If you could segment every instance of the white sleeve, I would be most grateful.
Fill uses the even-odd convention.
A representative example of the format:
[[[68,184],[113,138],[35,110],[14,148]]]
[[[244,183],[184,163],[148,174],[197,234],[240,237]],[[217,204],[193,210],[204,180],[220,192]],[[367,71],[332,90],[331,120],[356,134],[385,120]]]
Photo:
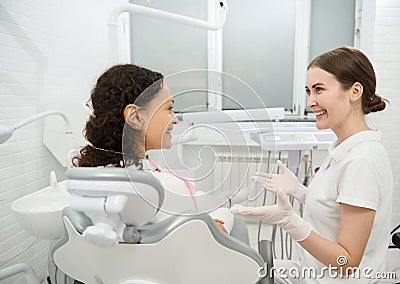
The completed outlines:
[[[377,210],[383,185],[377,164],[369,157],[357,157],[357,158],[350,160],[344,168],[338,184],[338,195],[337,202],[343,203],[359,207],[362,207]]]

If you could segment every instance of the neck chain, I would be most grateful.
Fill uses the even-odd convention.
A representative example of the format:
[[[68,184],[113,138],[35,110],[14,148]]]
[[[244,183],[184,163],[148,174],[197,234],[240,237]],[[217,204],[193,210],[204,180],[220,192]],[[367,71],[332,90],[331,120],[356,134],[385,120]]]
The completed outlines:
[[[136,169],[141,170],[143,169],[143,159],[138,158],[132,154],[111,150],[100,148],[93,145],[88,141],[85,141],[89,144],[87,145],[97,150],[102,151],[108,152],[110,153],[119,154],[123,156],[123,160],[120,161],[120,166],[123,167],[127,164],[129,165],[133,165]]]

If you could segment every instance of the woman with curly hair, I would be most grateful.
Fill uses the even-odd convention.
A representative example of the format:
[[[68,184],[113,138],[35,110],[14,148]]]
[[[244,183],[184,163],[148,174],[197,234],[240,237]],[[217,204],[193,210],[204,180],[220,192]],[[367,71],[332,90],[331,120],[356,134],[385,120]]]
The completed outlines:
[[[163,80],[163,75],[157,72],[131,64],[112,66],[99,77],[91,93],[90,102],[93,111],[86,124],[84,135],[89,144],[82,148],[79,155],[73,158],[73,165],[80,167],[135,167],[139,169],[148,170],[160,180],[166,190],[166,198],[164,204],[167,208],[167,200],[171,201],[171,207],[177,205],[179,211],[172,211],[179,214],[183,210],[198,209],[195,194],[187,185],[186,181],[168,172],[161,172],[159,168],[154,167],[146,158],[146,151],[154,149],[169,149],[172,145],[171,141],[173,126],[179,122],[172,109],[174,101],[170,90]],[[219,227],[226,233],[232,228],[233,216],[227,208],[219,208],[210,213]],[[171,214],[157,213],[157,221]],[[181,198],[187,196],[189,191],[191,198]]]
[[[74,166],[87,167],[108,166],[125,167],[124,160],[130,162],[137,162],[145,157],[145,151],[155,147],[152,141],[159,138],[158,135],[152,136],[156,123],[148,124],[150,116],[159,108],[162,113],[166,115],[169,126],[163,125],[165,132],[163,136],[165,148],[171,148],[171,137],[170,130],[178,121],[172,110],[173,101],[169,89],[163,82],[163,75],[145,68],[130,64],[115,65],[101,75],[91,93],[90,102],[93,111],[86,124],[84,135],[89,144],[82,148],[79,156],[74,158],[73,162]],[[123,148],[128,150],[129,159],[124,159]],[[127,138],[124,146],[123,135]],[[147,120],[147,125],[143,124]]]

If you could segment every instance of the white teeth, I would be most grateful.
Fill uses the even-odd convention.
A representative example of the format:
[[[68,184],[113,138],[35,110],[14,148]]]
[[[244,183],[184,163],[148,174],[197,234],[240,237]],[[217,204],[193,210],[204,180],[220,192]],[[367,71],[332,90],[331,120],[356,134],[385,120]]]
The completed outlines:
[[[316,112],[315,115],[318,116],[323,114],[327,112],[324,110],[322,111]]]

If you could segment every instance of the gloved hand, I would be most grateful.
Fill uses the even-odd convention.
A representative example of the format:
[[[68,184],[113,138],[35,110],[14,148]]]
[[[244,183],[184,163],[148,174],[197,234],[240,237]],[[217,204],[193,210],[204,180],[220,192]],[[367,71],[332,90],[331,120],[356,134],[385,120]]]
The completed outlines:
[[[271,224],[275,224],[279,226],[288,233],[290,234],[293,239],[297,241],[301,241],[305,239],[310,235],[311,231],[311,225],[293,211],[292,205],[290,203],[287,195],[283,191],[278,191],[277,196],[277,203],[273,205],[258,207],[244,207],[240,205],[236,204],[230,208],[230,211],[235,214],[240,214],[246,217],[260,219],[265,221]]]
[[[269,191],[276,192],[280,189],[287,194],[294,196],[299,202],[303,204],[305,203],[306,193],[307,188],[302,184],[300,182],[296,176],[279,160],[277,162],[278,167],[282,170],[282,174],[272,174],[260,172],[256,173],[256,175],[251,177],[256,182],[260,184]]]

